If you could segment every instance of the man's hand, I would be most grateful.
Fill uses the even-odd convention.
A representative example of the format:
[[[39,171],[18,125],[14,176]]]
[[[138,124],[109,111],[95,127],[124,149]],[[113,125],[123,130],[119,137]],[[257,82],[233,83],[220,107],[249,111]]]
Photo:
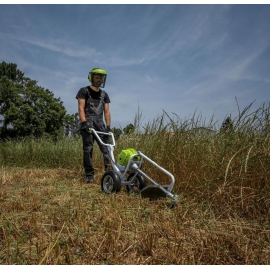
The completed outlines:
[[[92,127],[86,122],[88,121],[85,121],[81,123],[81,129],[86,131],[87,132],[91,133],[92,132],[88,130]]]
[[[107,125],[106,128],[106,130],[108,133],[112,131],[110,127],[110,126]]]

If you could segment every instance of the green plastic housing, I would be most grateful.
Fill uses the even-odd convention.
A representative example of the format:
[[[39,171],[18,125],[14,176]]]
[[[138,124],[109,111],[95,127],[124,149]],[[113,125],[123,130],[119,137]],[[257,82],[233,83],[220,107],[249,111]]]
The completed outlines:
[[[136,154],[137,152],[136,150],[132,148],[128,148],[128,149],[123,150],[119,153],[117,161],[121,166],[127,166],[128,163],[132,155]],[[134,161],[140,161],[140,157],[138,156],[136,156],[131,159]]]

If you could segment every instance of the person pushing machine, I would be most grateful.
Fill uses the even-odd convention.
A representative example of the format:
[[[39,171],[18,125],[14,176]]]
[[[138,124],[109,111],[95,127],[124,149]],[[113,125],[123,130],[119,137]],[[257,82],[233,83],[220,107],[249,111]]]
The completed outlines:
[[[106,132],[110,132],[111,116],[109,106],[110,100],[109,96],[106,91],[100,89],[105,87],[106,80],[107,74],[105,70],[100,68],[93,68],[89,73],[88,78],[90,82],[90,86],[83,87],[77,92],[76,98],[78,101],[78,110],[81,123],[80,124],[80,133],[82,138],[83,148],[83,162],[85,173],[86,183],[94,183],[94,171],[92,159],[93,145],[95,140],[98,144],[100,149],[103,154],[104,163],[104,167],[105,171],[109,169],[110,163],[109,156],[106,147],[101,144],[95,137],[93,133],[89,132],[89,128],[93,128],[97,131]],[[108,143],[109,137],[105,135],[99,135],[104,143]]]

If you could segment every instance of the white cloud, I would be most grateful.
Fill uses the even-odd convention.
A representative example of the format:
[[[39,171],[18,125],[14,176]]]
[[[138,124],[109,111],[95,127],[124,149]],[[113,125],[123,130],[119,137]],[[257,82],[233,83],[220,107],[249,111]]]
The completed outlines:
[[[41,40],[41,39],[25,37],[24,38],[20,37],[19,38],[15,38],[17,39],[24,42],[49,50],[56,52],[62,53],[72,57],[97,57],[101,55],[101,53],[90,47],[78,47],[80,46],[75,47],[74,44],[68,42],[63,40],[53,40],[47,39]]]

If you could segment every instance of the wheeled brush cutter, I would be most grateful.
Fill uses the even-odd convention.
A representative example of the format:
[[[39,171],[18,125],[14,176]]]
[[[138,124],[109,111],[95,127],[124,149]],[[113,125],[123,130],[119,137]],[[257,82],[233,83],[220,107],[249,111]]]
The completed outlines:
[[[107,147],[109,156],[111,163],[112,169],[105,172],[102,177],[101,184],[102,191],[108,194],[112,193],[116,193],[120,191],[122,185],[125,185],[128,192],[132,192],[140,194],[141,198],[146,198],[155,199],[165,197],[172,198],[173,202],[177,202],[177,195],[171,194],[175,181],[174,176],[169,172],[160,166],[141,152],[131,148],[125,149],[127,150],[122,150],[118,156],[117,162],[115,162],[114,155],[115,138],[112,132],[106,133],[97,131],[91,128],[88,132],[93,132],[95,136],[101,144]],[[161,185],[151,178],[145,173],[141,170],[143,161],[146,160],[170,177],[171,181],[169,185]],[[111,143],[104,143],[101,139],[99,135],[106,135],[111,137]],[[148,179],[153,185],[147,185],[146,180],[144,179]],[[126,179],[126,174],[128,176]]]

